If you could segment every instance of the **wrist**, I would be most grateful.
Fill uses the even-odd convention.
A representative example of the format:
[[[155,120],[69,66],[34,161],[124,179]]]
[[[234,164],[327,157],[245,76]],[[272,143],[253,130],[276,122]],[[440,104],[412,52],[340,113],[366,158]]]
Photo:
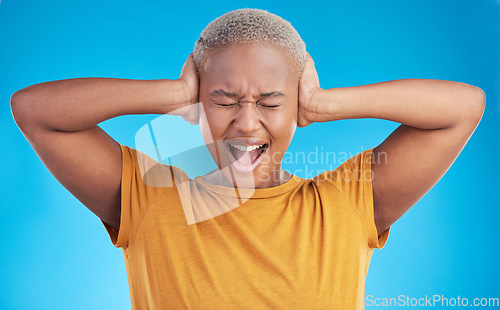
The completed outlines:
[[[179,85],[178,86],[182,90],[179,90],[179,104],[182,106],[188,105],[194,103],[196,103],[194,98],[193,97],[191,87],[186,79],[185,79],[181,77],[179,79],[175,80]]]
[[[309,97],[309,101],[307,105],[307,119],[311,122],[324,122],[328,120],[324,118],[329,112],[328,108],[329,103],[328,99],[327,90],[318,87],[311,90]]]
[[[339,88],[323,89],[319,88],[314,94],[312,98],[314,107],[316,122],[324,122],[333,121],[341,119],[340,106],[340,101],[338,97],[339,93]]]
[[[180,79],[174,80],[164,79],[160,81],[160,99],[159,99],[163,115],[164,114],[169,113],[184,106],[188,105],[190,99],[189,96],[189,91],[186,84]]]

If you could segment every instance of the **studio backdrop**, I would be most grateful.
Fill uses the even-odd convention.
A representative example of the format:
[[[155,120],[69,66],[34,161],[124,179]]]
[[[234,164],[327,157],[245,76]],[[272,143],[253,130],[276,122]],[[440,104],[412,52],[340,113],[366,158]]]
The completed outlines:
[[[0,134],[3,139],[0,220],[0,309],[130,309],[130,295],[122,251],[113,246],[100,220],[65,189],[50,173],[38,157],[15,123],[10,110],[10,97],[15,91],[36,83],[79,77],[106,77],[136,79],[178,79],[183,64],[205,26],[219,15],[240,8],[260,8],[283,17],[297,29],[315,63],[322,88],[347,87],[405,78],[437,79],[462,82],[479,87],[487,93],[486,109],[481,122],[458,158],[442,179],[408,212],[392,228],[386,247],[374,252],[367,278],[365,305],[367,309],[434,309],[427,305],[387,307],[382,302],[391,298],[402,299],[409,303],[428,298],[488,302],[496,300],[488,309],[500,309],[500,249],[499,156],[500,152],[500,0],[465,0],[261,1],[121,1],[3,0],[0,4]],[[309,178],[327,169],[335,169],[345,158],[322,158],[315,156],[329,150],[349,157],[380,144],[399,124],[379,119],[357,119],[324,123],[298,128],[289,149],[290,154],[301,152],[310,156],[284,162],[285,168],[304,178]],[[161,115],[130,115],[105,121],[99,125],[121,144],[148,149],[148,144],[138,145],[144,129]],[[169,116],[172,122],[163,122],[156,139],[161,139],[161,133],[184,132],[176,147],[180,150],[197,145],[200,130],[177,117]],[[435,304],[435,309],[450,308]]]

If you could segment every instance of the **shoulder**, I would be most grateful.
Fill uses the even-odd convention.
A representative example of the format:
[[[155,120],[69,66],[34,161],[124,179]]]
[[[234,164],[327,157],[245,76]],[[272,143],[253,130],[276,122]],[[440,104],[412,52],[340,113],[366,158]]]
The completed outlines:
[[[140,178],[140,180],[144,185],[152,187],[173,187],[177,183],[188,182],[190,177],[181,169],[175,166],[165,164],[139,150],[120,144],[122,151],[122,157],[123,161],[122,166],[122,174],[132,171],[136,178]]]
[[[342,190],[350,186],[363,183],[369,182],[373,179],[371,168],[372,156],[374,148],[371,148],[352,156],[335,169],[333,170],[326,171],[314,177],[313,181],[318,184],[322,183],[329,184],[340,190]]]

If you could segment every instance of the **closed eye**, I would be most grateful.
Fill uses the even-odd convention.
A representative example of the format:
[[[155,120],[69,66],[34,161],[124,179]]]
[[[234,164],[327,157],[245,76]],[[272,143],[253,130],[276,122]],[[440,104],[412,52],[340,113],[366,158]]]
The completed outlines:
[[[261,106],[268,108],[277,108],[281,106],[282,105],[269,105],[261,104]]]
[[[266,108],[277,108],[282,106],[284,104],[282,103],[276,103],[260,102],[260,100],[256,102],[259,106]],[[213,103],[218,106],[225,107],[234,107],[239,105],[239,102],[221,102],[216,100],[212,100]]]
[[[238,102],[222,102],[212,99],[212,101],[215,105],[223,107],[230,107],[238,105]]]
[[[263,107],[268,108],[277,108],[282,106],[283,104],[283,100],[277,99],[279,100],[273,99],[266,99],[266,101],[264,102],[257,101],[258,104]]]

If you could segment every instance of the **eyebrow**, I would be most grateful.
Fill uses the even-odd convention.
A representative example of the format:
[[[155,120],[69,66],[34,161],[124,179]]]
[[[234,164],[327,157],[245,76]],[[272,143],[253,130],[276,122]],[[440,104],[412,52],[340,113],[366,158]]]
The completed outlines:
[[[233,92],[229,92],[222,89],[220,89],[213,91],[211,94],[214,96],[218,95],[222,95],[231,98],[237,98],[238,96],[238,94]],[[260,96],[263,97],[280,96],[284,96],[284,94],[282,92],[278,91],[274,91],[266,93],[261,93]]]

